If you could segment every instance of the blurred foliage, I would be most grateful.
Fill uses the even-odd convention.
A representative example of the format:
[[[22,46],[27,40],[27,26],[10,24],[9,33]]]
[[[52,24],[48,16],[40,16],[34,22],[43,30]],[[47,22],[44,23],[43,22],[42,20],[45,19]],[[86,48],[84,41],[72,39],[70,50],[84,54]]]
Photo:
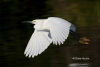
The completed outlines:
[[[64,18],[71,22],[72,22],[77,25],[83,27],[90,26],[94,26],[95,25],[96,26],[98,22],[99,24],[100,19],[99,21],[100,13],[100,1],[96,1],[84,0],[61,0],[55,1],[57,0],[51,0],[54,2],[51,3],[53,6],[55,14],[55,16],[59,16]],[[55,4],[59,4],[60,5],[55,5]]]
[[[99,40],[100,40],[100,19],[100,1],[98,0],[32,0],[34,1],[26,0],[0,0],[0,41],[0,65],[4,67],[41,67],[39,66],[48,67],[68,67],[66,66],[70,63],[77,62],[88,63],[92,64],[93,67],[100,67],[99,62],[100,62],[99,57],[100,59],[100,53],[99,55],[100,48],[99,44],[100,44]],[[78,42],[74,40],[75,39],[71,36],[69,36],[67,40],[64,44],[60,46],[50,45],[48,49],[40,55],[32,59],[31,57],[30,59],[24,56],[24,51],[28,41],[29,41],[30,37],[34,30],[33,27],[33,25],[29,24],[22,24],[21,22],[29,20],[31,20],[39,18],[46,18],[51,16],[55,16],[63,18],[69,21],[77,26],[77,33],[80,34],[82,35],[80,36],[87,36],[89,37],[91,41],[90,45],[84,45],[78,44]],[[76,57],[74,56],[84,57],[88,57],[91,59],[84,61],[72,60],[72,57]]]

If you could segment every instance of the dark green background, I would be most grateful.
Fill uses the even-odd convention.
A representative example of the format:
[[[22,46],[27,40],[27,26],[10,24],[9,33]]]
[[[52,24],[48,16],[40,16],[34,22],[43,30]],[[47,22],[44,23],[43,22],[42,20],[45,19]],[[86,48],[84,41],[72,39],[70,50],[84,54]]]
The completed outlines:
[[[67,66],[71,63],[87,63],[91,66],[89,67],[100,67],[100,26],[100,1],[98,0],[0,0],[0,67],[41,67],[69,67]],[[31,36],[34,30],[33,27],[33,25],[29,24],[22,24],[21,22],[35,19],[52,17],[53,16],[60,17],[65,19],[74,24],[77,28],[77,29],[76,33],[82,36],[82,37],[85,36],[91,40],[89,45],[85,45],[81,44],[77,41],[70,35],[69,36],[65,43],[59,46],[59,45],[57,46],[52,44],[41,54],[33,58],[31,58],[25,57],[24,52],[24,51]],[[90,59],[88,60],[75,60],[71,59],[74,57],[87,57]]]

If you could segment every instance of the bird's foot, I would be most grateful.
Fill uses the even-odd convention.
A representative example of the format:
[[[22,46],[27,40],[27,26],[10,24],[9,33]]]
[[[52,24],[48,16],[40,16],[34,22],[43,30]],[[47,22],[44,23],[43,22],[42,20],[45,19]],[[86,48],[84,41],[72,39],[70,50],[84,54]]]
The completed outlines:
[[[83,38],[80,38],[79,42],[83,44],[89,44],[89,42],[90,40],[85,37],[81,37]]]

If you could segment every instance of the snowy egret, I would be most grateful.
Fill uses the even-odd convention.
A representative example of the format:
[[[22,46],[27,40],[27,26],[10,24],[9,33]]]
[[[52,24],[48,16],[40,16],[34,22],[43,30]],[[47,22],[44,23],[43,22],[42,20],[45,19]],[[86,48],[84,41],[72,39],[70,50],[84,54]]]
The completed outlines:
[[[75,34],[76,28],[74,25],[67,21],[61,18],[55,17],[50,17],[46,19],[38,19],[31,21],[25,21],[36,25],[34,25],[35,30],[30,39],[24,53],[26,56],[29,56],[29,58],[32,57],[37,56],[37,55],[42,53],[46,48],[47,50],[47,48],[53,41],[53,44],[57,45],[58,43],[59,45],[64,43],[64,42],[67,38],[69,34],[69,33],[73,35],[80,43],[85,44],[90,44],[87,42],[91,40],[87,39],[85,38],[87,37],[84,37],[82,38]]]

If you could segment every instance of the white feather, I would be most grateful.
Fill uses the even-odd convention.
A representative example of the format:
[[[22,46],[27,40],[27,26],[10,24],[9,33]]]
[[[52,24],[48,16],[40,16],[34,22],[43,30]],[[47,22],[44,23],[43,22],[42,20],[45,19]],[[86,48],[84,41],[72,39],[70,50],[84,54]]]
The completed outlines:
[[[50,17],[49,16],[48,21],[50,24],[50,31],[53,43],[57,45],[57,41],[59,45],[61,41],[62,45],[65,40],[66,38],[67,40],[67,36],[68,37],[71,24],[72,23],[70,23],[67,21],[63,19],[55,17]]]
[[[63,19],[55,17],[49,17],[48,19],[44,19],[40,20],[42,19],[37,19],[35,23],[33,24],[35,24],[34,29],[35,27],[35,30],[30,39],[24,53],[26,56],[32,57],[37,56],[37,55],[42,53],[44,50],[48,48],[48,47],[51,43],[52,41],[53,43],[53,44],[57,45],[58,43],[59,45],[64,43],[65,39],[67,39],[67,37],[68,37],[71,24],[72,23],[70,23],[67,21]],[[74,29],[75,31],[74,26],[71,27],[74,27],[70,29]]]
[[[52,41],[49,37],[48,34],[50,33],[46,31],[47,32],[43,31],[35,31],[31,37],[27,46],[24,54],[26,54],[27,57],[29,54],[29,57],[33,56],[31,57],[37,56],[37,55],[42,53],[46,48],[47,50],[47,48],[50,44]]]

